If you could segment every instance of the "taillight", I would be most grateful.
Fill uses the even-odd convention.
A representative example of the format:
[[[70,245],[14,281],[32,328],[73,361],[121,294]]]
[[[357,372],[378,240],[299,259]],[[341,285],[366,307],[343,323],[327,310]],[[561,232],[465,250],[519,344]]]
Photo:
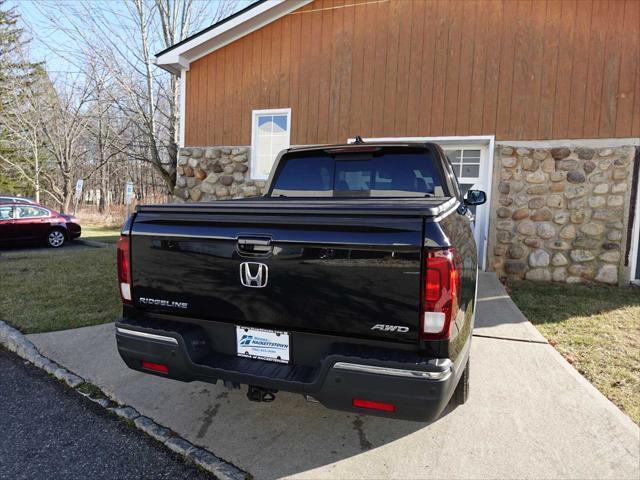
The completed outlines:
[[[123,303],[132,304],[131,289],[130,253],[130,241],[128,236],[122,235],[117,242],[117,265],[119,288],[120,293]]]
[[[461,282],[461,267],[457,251],[452,248],[440,250],[426,250],[424,258],[423,290],[421,328],[420,334],[422,339],[446,339],[450,337],[452,327],[458,311],[459,306]]]

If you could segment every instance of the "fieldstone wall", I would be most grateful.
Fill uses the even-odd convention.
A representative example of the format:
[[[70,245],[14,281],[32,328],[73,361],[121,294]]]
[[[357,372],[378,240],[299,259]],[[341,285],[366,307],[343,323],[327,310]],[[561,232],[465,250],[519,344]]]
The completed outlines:
[[[495,152],[489,251],[490,266],[501,277],[573,283],[592,281],[618,285],[623,262],[623,256],[630,203],[631,180],[635,147],[597,148],[554,148],[548,149],[518,148],[506,145],[497,145]]]
[[[264,181],[251,180],[249,173],[249,162],[250,148],[242,146],[225,146],[223,147],[189,147],[181,148],[178,154],[176,187],[174,193],[174,201],[179,202],[202,202],[225,199],[252,197],[261,195],[265,185]]]

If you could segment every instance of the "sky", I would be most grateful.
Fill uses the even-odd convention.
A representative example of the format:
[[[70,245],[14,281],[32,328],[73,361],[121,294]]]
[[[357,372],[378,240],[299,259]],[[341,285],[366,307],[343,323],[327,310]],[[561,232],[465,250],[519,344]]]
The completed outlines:
[[[45,61],[48,71],[55,76],[55,74],[78,73],[76,67],[66,59],[52,52],[50,45],[61,45],[69,42],[65,34],[52,27],[48,22],[46,17],[42,12],[42,8],[50,8],[55,5],[55,2],[44,0],[9,0],[8,7],[14,6],[20,15],[28,36],[31,40],[30,46],[32,61]],[[124,4],[124,0],[92,0],[96,3],[110,1],[117,12],[121,11],[123,15],[127,15],[127,10]],[[253,0],[236,0],[234,4],[234,11],[240,10],[250,4]],[[209,6],[213,12],[216,7],[215,3],[223,0],[196,0],[205,6]],[[213,22],[207,22],[203,20],[198,30],[208,26]]]

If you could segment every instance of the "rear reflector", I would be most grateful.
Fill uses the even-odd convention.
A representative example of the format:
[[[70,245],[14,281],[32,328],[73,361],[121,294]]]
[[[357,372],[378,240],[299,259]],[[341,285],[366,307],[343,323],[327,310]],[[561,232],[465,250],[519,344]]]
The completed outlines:
[[[395,412],[395,405],[388,403],[377,402],[363,399],[353,398],[352,403],[354,407],[390,412]]]
[[[144,361],[142,361],[142,368],[160,373],[167,374],[168,374],[168,368],[166,365],[160,364]]]

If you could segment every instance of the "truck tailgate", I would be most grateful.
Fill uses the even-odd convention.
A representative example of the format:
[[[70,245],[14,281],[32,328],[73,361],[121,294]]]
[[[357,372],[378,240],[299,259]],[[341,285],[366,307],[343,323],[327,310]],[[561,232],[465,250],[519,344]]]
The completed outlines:
[[[203,212],[158,211],[138,212],[131,230],[131,257],[133,300],[137,309],[193,318],[223,321],[238,325],[289,331],[305,331],[415,342],[418,337],[421,281],[420,270],[421,248],[423,244],[423,216],[270,214],[255,215],[255,209],[248,209],[244,214],[241,208],[231,214]],[[254,279],[247,285],[246,268]],[[259,269],[264,269],[260,279],[256,279]]]

